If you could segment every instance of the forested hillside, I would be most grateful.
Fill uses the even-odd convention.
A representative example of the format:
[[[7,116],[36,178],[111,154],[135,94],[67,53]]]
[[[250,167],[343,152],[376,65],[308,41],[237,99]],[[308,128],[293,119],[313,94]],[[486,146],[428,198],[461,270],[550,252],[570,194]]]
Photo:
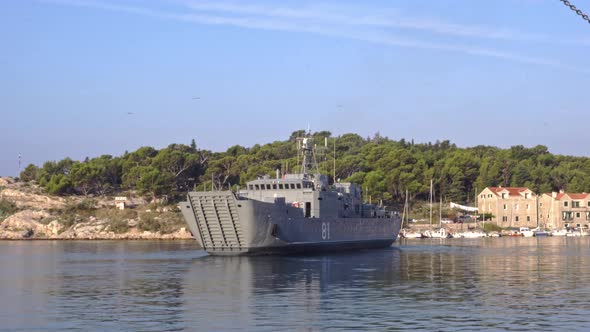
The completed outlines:
[[[321,172],[329,175],[332,182],[334,169],[333,163],[335,150],[337,180],[354,182],[361,185],[367,197],[371,197],[374,202],[381,199],[389,204],[402,202],[405,190],[409,191],[410,199],[428,200],[431,178],[437,197],[458,202],[473,202],[475,191],[488,186],[526,186],[539,193],[562,189],[573,192],[590,192],[590,158],[554,155],[541,145],[531,148],[517,146],[507,149],[485,146],[459,148],[448,141],[420,144],[403,140],[396,141],[376,134],[368,139],[355,134],[345,134],[334,138],[327,130],[313,133],[314,142],[319,146],[317,158]],[[45,162],[41,167],[30,165],[20,174],[21,181],[35,180],[52,195],[97,195],[115,193],[124,190],[133,190],[150,197],[168,196],[173,199],[178,198],[194,187],[207,190],[241,186],[260,175],[275,176],[277,168],[291,173],[299,170],[296,138],[304,136],[305,131],[295,131],[287,140],[249,147],[233,146],[223,152],[213,152],[198,148],[194,140],[190,145],[174,144],[159,150],[147,146],[118,157],[105,155],[80,162],[69,159]]]

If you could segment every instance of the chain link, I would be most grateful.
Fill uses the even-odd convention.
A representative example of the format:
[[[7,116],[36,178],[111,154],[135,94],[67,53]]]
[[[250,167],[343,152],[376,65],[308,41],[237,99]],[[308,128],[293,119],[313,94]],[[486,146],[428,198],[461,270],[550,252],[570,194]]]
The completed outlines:
[[[582,11],[572,4],[567,0],[559,0],[562,2],[573,11],[580,16],[586,21],[590,24],[590,17],[582,12]]]

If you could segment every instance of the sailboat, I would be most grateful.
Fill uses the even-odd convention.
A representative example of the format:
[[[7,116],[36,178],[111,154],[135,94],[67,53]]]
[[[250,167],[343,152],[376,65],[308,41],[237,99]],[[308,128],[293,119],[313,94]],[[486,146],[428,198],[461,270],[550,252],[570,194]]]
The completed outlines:
[[[453,234],[453,237],[458,238],[482,238],[488,236],[482,229],[478,228],[474,229],[469,229],[466,231],[457,232]],[[464,206],[451,202],[451,208],[458,208],[464,211],[475,212],[477,211],[477,195],[475,195],[475,207]],[[483,229],[484,219],[482,213],[482,227]],[[476,224],[477,227],[477,213],[475,216]],[[474,191],[477,193],[477,190]]]
[[[440,201],[439,218],[439,225],[437,229],[432,229],[432,217],[433,195],[433,182],[431,178],[430,187],[430,221],[431,229],[428,230],[422,233],[422,236],[426,238],[447,238],[450,234],[443,228],[441,222],[442,218],[442,196]]]
[[[406,190],[405,202],[403,211],[402,216],[402,230],[400,233],[400,237],[407,238],[405,239],[416,238],[421,238],[422,236],[421,232],[411,231],[408,227],[409,210],[408,197],[408,190]]]

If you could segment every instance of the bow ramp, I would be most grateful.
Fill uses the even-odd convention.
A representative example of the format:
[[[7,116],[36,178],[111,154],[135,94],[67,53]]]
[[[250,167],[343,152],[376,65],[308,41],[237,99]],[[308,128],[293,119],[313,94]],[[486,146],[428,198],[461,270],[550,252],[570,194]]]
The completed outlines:
[[[201,239],[203,247],[207,251],[211,250],[218,251],[241,251],[245,246],[245,242],[238,214],[236,196],[230,191],[220,191],[216,192],[189,192],[189,202],[192,207],[196,223]]]

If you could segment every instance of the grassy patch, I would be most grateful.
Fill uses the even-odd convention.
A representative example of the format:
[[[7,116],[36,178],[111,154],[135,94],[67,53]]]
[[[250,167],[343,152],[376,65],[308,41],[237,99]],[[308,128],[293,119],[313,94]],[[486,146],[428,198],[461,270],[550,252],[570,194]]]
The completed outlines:
[[[0,222],[2,221],[11,215],[19,211],[19,210],[15,204],[11,201],[4,199],[0,199]]]
[[[141,213],[140,218],[138,224],[138,228],[143,231],[158,232],[162,227],[162,226],[158,217],[156,213],[151,212]]]
[[[484,223],[483,226],[483,230],[486,232],[499,232],[503,229],[501,227],[495,224],[491,223]]]
[[[129,231],[129,227],[128,222],[126,219],[116,219],[112,220],[109,220],[107,223],[108,231],[111,231],[117,234],[120,234],[125,233]]]
[[[138,214],[136,210],[128,209],[121,210],[114,208],[106,208],[102,209],[95,210],[95,215],[99,220],[103,220],[105,221],[109,231],[119,234],[125,233],[129,231],[129,225],[128,223],[130,219],[136,219]]]
[[[66,213],[59,215],[57,220],[63,227],[62,226],[62,231],[64,231],[70,228],[82,220],[80,218],[78,215],[74,214],[64,214]]]
[[[138,215],[137,211],[132,209],[127,209],[121,210],[114,208],[105,208],[101,209],[97,209],[95,212],[95,215],[98,219],[103,220],[121,220],[136,219]]]
[[[158,232],[165,234],[169,234],[178,231],[181,227],[185,227],[186,225],[180,213],[173,211],[167,211],[169,212],[158,213],[150,212],[142,213],[139,220],[138,224],[138,228],[143,231]]]
[[[67,201],[65,206],[63,209],[55,211],[51,211],[51,213],[58,213],[57,221],[65,227],[61,229],[65,231],[81,221],[86,220],[93,215],[96,210],[97,202],[92,199],[84,199],[80,202],[71,200]],[[50,222],[51,220],[47,221]]]

